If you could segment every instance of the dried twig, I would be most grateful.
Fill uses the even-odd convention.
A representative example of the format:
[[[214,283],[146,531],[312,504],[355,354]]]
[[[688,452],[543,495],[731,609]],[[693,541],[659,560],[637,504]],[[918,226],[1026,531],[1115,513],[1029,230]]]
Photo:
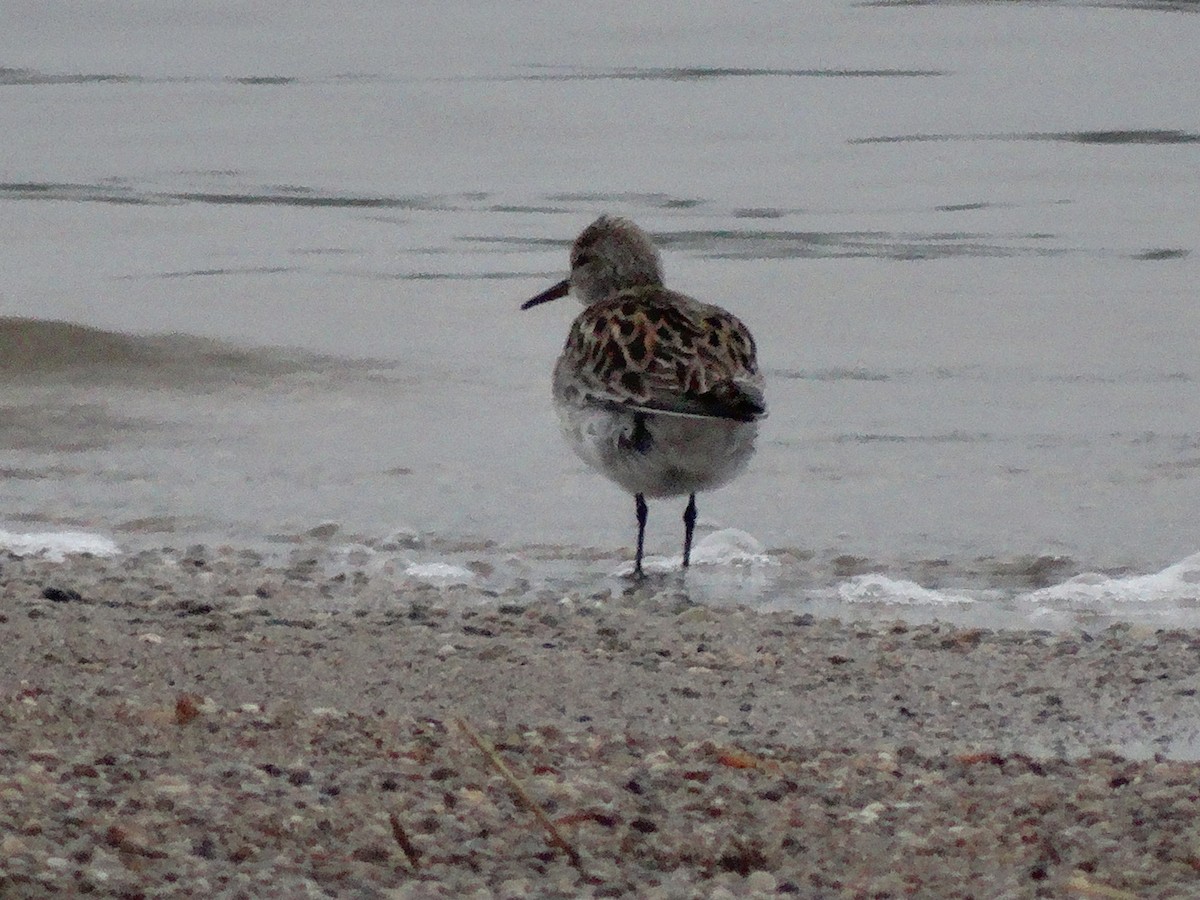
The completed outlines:
[[[393,836],[396,842],[407,858],[413,870],[416,871],[419,867],[419,860],[422,852],[413,844],[396,815],[391,813],[389,819]]]
[[[1066,886],[1079,896],[1094,898],[1103,898],[1103,900],[1136,900],[1137,895],[1133,893],[1108,886],[1101,883],[1089,880],[1084,874],[1076,872],[1067,882]]]
[[[547,833],[551,844],[563,850],[574,867],[583,873],[582,859],[576,848],[565,838],[545,812],[532,798],[496,751],[463,718],[456,718],[456,723],[467,737],[485,756],[491,764],[503,777],[520,803],[532,813]]]

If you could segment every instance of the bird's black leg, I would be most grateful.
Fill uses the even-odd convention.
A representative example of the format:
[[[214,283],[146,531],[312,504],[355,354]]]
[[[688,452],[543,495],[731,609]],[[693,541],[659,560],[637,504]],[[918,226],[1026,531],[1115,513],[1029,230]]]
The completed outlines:
[[[642,565],[644,542],[644,535],[648,512],[647,504],[642,493],[636,493],[635,502],[638,527],[637,543],[634,575],[642,576]]]
[[[683,554],[683,567],[688,567],[690,562],[690,556],[693,538],[694,527],[697,516],[697,512],[695,500],[695,493],[690,495],[689,502],[683,514],[683,519],[685,526],[685,536]]]

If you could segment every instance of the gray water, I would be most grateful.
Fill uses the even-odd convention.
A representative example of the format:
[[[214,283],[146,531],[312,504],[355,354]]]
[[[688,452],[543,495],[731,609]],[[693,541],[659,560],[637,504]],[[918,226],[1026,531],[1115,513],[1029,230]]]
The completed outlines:
[[[520,314],[517,304],[564,274],[570,238],[601,211],[633,217],[663,246],[669,285],[732,309],[756,332],[771,409],[751,471],[699,503],[703,533],[740,528],[762,545],[767,563],[699,567],[690,585],[741,602],[835,609],[876,573],[879,604],[927,605],[904,584],[934,588],[937,613],[981,621],[1023,592],[1093,571],[1128,580],[1187,562],[1167,601],[1172,617],[1195,606],[1200,497],[1200,214],[1200,5],[1190,3],[770,3],[747,10],[716,3],[566,5],[360,3],[336,9],[295,4],[6,2],[0,49],[0,475],[0,532],[80,529],[111,535],[124,547],[209,541],[267,547],[321,540],[336,550],[401,546],[409,563],[468,562],[496,582],[521,578],[556,591],[604,583],[630,558],[633,502],[574,459],[556,432],[548,374],[577,308],[567,301]],[[677,556],[682,503],[652,505],[649,552]],[[992,603],[937,606],[951,588]],[[1089,614],[1114,602],[1111,590],[1084,597]]]

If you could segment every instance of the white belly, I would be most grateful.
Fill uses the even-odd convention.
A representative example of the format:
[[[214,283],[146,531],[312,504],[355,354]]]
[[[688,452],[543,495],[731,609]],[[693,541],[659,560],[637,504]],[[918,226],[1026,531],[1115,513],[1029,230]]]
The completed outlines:
[[[631,493],[641,493],[648,497],[678,496],[717,488],[729,482],[745,468],[754,452],[758,423],[721,419],[634,412],[593,405],[579,405],[561,400],[555,403],[563,433],[573,450],[587,463]]]

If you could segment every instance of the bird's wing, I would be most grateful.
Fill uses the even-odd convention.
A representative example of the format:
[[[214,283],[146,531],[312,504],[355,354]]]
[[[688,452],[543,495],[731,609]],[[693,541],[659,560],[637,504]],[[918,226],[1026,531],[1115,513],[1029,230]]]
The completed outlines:
[[[754,341],[748,329],[731,313],[660,287],[628,289],[587,308],[573,323],[556,375],[557,390],[579,391],[585,400],[666,414],[750,421],[764,417],[766,412]]]

